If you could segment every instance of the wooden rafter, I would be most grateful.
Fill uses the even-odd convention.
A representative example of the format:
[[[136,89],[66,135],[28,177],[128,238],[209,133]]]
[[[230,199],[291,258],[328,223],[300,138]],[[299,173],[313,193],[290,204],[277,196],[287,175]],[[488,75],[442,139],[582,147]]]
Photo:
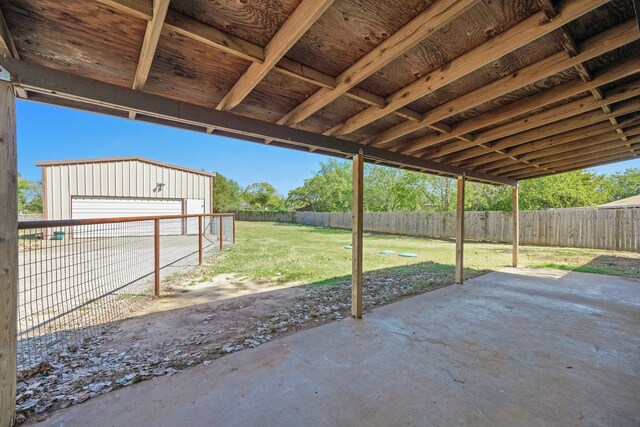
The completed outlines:
[[[552,169],[548,169],[542,170],[538,169],[519,172],[507,175],[515,179],[521,179],[537,177],[566,172],[573,170],[581,169],[587,167],[592,167],[617,161],[632,159],[640,154],[640,144],[632,145],[631,153],[624,147],[619,147],[614,150],[610,150],[606,153],[595,153],[576,158],[570,159],[566,162],[559,164]]]
[[[610,117],[619,116],[640,111],[640,98],[636,98],[618,107],[614,112],[607,114],[598,110],[592,111],[573,117],[513,135],[489,144],[485,147],[481,146],[470,149],[442,159],[443,162],[452,163],[459,163],[466,160],[465,165],[473,167],[488,163],[495,160],[499,160],[505,156],[512,156],[513,152],[504,151],[510,148],[535,140],[581,128],[592,124],[604,121],[608,121]]]
[[[548,125],[595,110],[604,105],[608,105],[635,97],[640,96],[640,81],[634,81],[608,91],[609,98],[597,101],[589,96],[541,112],[530,116],[525,117],[477,134],[473,144],[460,147],[450,147],[451,144],[442,146],[426,154],[424,158],[456,160],[464,159],[467,154],[480,152],[482,148],[491,149],[490,143],[501,138],[516,137],[526,131],[531,131],[525,135],[539,136],[535,128]],[[561,131],[561,126],[556,127],[546,126],[552,131]]]
[[[370,147],[363,147],[355,142],[330,137],[234,114],[171,99],[162,96],[134,90],[34,64],[5,57],[0,57],[0,65],[16,77],[16,85],[22,86],[35,93],[44,94],[47,103],[55,104],[59,100],[71,102],[75,107],[90,110],[94,106],[106,114],[115,115],[123,111],[135,111],[141,117],[151,122],[205,132],[208,127],[216,127],[214,133],[227,135],[253,142],[261,142],[265,137],[274,140],[273,145],[296,149],[317,148],[319,153],[343,157],[347,155],[351,156],[363,150],[365,161],[379,161],[383,164],[395,167],[402,166],[415,171],[439,173],[450,176],[457,176],[463,174],[472,180],[501,184],[514,185],[515,181],[460,168]]]
[[[130,16],[146,20],[151,20],[153,13],[153,6],[151,0],[97,0],[98,2],[103,4]]]
[[[605,134],[597,138],[581,140],[558,147],[554,150],[542,151],[533,154],[538,158],[526,160],[522,157],[509,165],[496,168],[494,164],[487,168],[481,170],[491,169],[493,173],[502,175],[510,172],[527,169],[532,165],[544,168],[553,168],[556,161],[569,159],[583,155],[598,152],[608,151],[612,149],[620,148],[619,139],[616,135]],[[634,144],[640,142],[640,137],[633,137],[639,134],[640,130],[625,132],[625,136],[628,137],[629,144]],[[527,164],[522,163],[527,161]]]
[[[0,8],[0,55],[9,55],[16,59],[20,59],[20,57],[16,47],[14,41],[3,14]],[[23,89],[19,87],[15,89],[18,96],[19,97],[24,99],[28,98],[27,92]]]
[[[611,136],[611,124],[604,121],[559,134],[528,142],[509,149],[508,154],[511,156],[519,156],[541,151],[542,150],[555,147],[561,147],[566,144],[586,139],[597,138],[605,134],[609,137]],[[631,126],[636,122],[633,120],[628,120],[622,123],[622,127]],[[490,156],[495,156],[495,161],[500,161],[500,157],[496,152]]]
[[[625,61],[618,63],[599,74],[589,83],[585,83],[579,80],[573,80],[495,109],[489,111],[478,116],[456,124],[452,126],[452,134],[469,133],[496,124],[537,109],[580,94],[594,88],[608,84],[638,72],[640,68],[640,58],[631,58]],[[435,146],[450,139],[450,136],[442,134],[438,135],[431,134],[397,146],[391,150],[413,155]],[[469,148],[481,142],[462,144],[448,144],[423,152],[425,158],[433,158]]]
[[[332,89],[321,89],[303,102],[279,120],[277,123],[289,126],[298,123],[312,115],[356,85],[382,68],[427,37],[450,22],[458,16],[477,4],[479,0],[438,0],[424,11],[366,54],[343,72],[336,78],[337,86]]]
[[[609,0],[583,0],[578,2],[566,2],[561,14],[557,20],[540,23],[544,17],[543,11],[537,13],[470,51],[452,60],[447,66],[436,70],[387,97],[387,104],[385,108],[369,108],[355,115],[324,133],[328,135],[338,136],[351,133],[389,114],[393,111],[425,96],[457,80],[515,50],[543,36],[576,18],[606,3]],[[421,127],[427,127],[438,120],[434,120]],[[375,139],[370,142],[379,142]]]
[[[335,0],[303,0],[291,14],[265,47],[264,61],[260,63],[254,61],[216,107],[217,110],[229,110],[240,104],[245,97],[257,86],[276,65],[299,39]]]
[[[557,37],[564,50],[572,57],[578,56],[578,48],[573,38],[565,27],[560,27],[556,32]],[[536,0],[550,21],[557,17],[557,12],[552,0]],[[583,81],[588,82],[592,82],[592,77],[590,71],[584,63],[580,63],[574,67]],[[594,88],[589,90],[596,100],[601,101],[604,96],[599,88]],[[601,107],[605,113],[611,113],[610,109],[606,105]],[[613,116],[610,120],[612,124],[617,125],[617,119]],[[623,131],[620,127],[616,127],[616,132],[622,135]],[[623,142],[627,140],[625,136],[620,136]],[[626,145],[630,148],[629,144]]]
[[[252,62],[262,62],[264,58],[264,48],[258,45],[221,31],[216,28],[171,9],[169,9],[165,21],[165,27],[170,30],[203,44]],[[337,86],[336,78],[332,76],[295,61],[283,57],[272,70],[318,87],[332,89]],[[147,20],[151,20],[151,7],[146,8],[146,0],[96,0],[129,15]],[[386,102],[384,97],[375,94],[357,87],[353,87],[346,92],[345,96],[371,106],[384,107]],[[395,110],[393,114],[406,120],[417,121],[421,120],[421,114],[406,107]],[[460,140],[470,140],[461,133]],[[147,15],[142,11],[148,10]],[[439,127],[436,123],[433,127]]]
[[[404,122],[376,135],[361,141],[362,144],[371,144],[378,147],[383,146],[390,141],[423,128],[433,121],[440,121],[517,90],[535,83],[540,80],[573,67],[576,63],[588,60],[637,40],[639,35],[638,30],[630,20],[620,25],[597,35],[584,42],[582,52],[575,58],[568,57],[564,52],[557,53],[532,64],[510,75],[504,77],[441,105],[423,114],[421,122],[414,123]]]
[[[4,55],[7,54],[13,57],[13,58],[20,59],[19,55],[14,42],[1,9],[0,10],[0,55]]]
[[[153,0],[153,14],[151,20],[148,21],[138,62],[133,84],[133,89],[142,90],[146,83],[157,47],[165,18],[169,6],[170,0]]]
[[[558,145],[553,143],[533,147],[539,147],[522,154],[513,156],[517,159],[517,163],[510,157],[481,166],[477,170],[490,173],[505,173],[512,170],[523,169],[529,167],[520,163],[523,162],[530,164],[535,164],[540,159],[544,157],[558,154],[580,148],[618,140],[618,136],[610,131],[610,128],[603,123],[601,125],[605,125],[602,132],[593,136]],[[625,131],[625,136],[632,137],[640,133],[640,127],[636,128],[631,128]]]

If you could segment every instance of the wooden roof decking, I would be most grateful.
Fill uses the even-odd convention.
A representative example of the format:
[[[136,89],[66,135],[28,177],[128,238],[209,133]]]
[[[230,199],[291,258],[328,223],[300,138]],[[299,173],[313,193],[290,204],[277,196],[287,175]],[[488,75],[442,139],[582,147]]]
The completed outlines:
[[[18,97],[214,133],[335,155],[347,155],[362,147],[366,160],[452,176],[463,173],[473,180],[503,183],[633,158],[640,153],[640,33],[633,0],[397,0],[192,0],[0,0],[0,53],[8,56],[0,64],[14,75]]]

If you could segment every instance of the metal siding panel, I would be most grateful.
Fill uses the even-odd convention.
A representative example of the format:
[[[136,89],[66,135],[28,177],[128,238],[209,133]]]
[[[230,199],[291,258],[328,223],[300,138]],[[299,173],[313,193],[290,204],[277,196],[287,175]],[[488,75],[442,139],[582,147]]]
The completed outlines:
[[[91,164],[85,164],[84,166],[85,182],[85,195],[94,195],[93,186],[93,169]]]
[[[108,168],[108,195],[112,196],[116,196],[117,194],[116,186],[117,182],[116,164],[115,162],[111,162],[107,164]]]
[[[176,184],[176,179],[177,171],[174,169],[168,169],[169,178],[168,179],[169,183],[168,185],[169,187],[168,196],[174,198],[180,198],[177,191]]]
[[[129,162],[128,187],[128,191],[127,196],[132,197],[135,195],[136,191],[136,183],[137,167],[136,162],[132,161]]]
[[[52,167],[46,167],[47,181],[47,205],[48,219],[56,219],[54,207],[55,203],[54,197],[56,192],[53,189],[55,184],[53,174]]]
[[[98,196],[101,194],[101,182],[100,165],[98,164],[92,163],[91,166],[91,171],[93,179],[93,193],[91,194]]]
[[[86,192],[86,182],[85,169],[84,164],[78,164],[76,169],[77,173],[76,178],[76,195],[84,195]]]
[[[139,163],[141,162],[136,162],[136,171],[135,182],[134,182],[136,190],[132,196],[137,197],[144,197],[145,195],[144,191],[145,185],[145,176],[147,176],[148,172],[145,168],[146,165]],[[148,177],[147,180],[148,182]]]
[[[114,189],[113,195],[120,197],[122,197],[122,162],[118,162],[113,164],[114,173],[113,177],[114,185]]]
[[[70,211],[70,205],[71,201],[69,191],[69,169],[68,165],[60,166],[60,183],[59,187],[60,191],[60,211],[61,219],[69,219],[71,214]]]
[[[69,186],[69,195],[73,195],[77,194],[77,165],[68,165],[67,168],[68,168]]]
[[[205,212],[208,213],[212,213],[211,210],[211,197],[212,179],[211,177],[207,177],[207,188],[205,192]]]
[[[48,219],[58,219],[56,215],[56,203],[54,198],[58,197],[54,189],[57,185],[55,177],[54,166],[48,166],[47,169],[47,183],[49,191],[48,194]]]
[[[100,196],[109,196],[109,172],[108,163],[101,163],[99,168],[100,178]]]
[[[175,194],[172,195],[173,183],[170,176],[170,172],[171,170],[167,168],[162,168],[163,174],[163,181],[165,184],[165,188],[163,192],[165,197],[175,197]]]
[[[126,197],[130,195],[130,186],[131,166],[131,162],[125,162],[124,164],[123,162],[122,189],[122,197]]]
[[[157,198],[161,195],[156,191],[152,191],[157,188],[157,183],[161,182],[159,179],[161,176],[161,172],[158,171],[159,167],[155,165],[147,165],[148,171],[148,176],[149,178],[144,190],[145,194],[149,194],[149,197]]]

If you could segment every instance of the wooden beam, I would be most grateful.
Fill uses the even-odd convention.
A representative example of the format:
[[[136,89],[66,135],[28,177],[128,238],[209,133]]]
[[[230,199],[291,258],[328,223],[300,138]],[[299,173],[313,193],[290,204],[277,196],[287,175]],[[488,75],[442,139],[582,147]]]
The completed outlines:
[[[505,154],[513,161],[517,161],[519,155],[537,151],[551,147],[561,147],[569,143],[605,134],[610,135],[612,131],[611,125],[605,121],[571,131],[523,144],[502,152],[496,152],[483,157],[478,163],[490,165],[497,164],[504,165],[500,162],[506,161]],[[485,168],[478,165],[477,169],[481,170]]]
[[[245,97],[259,84],[299,39],[335,0],[303,0],[296,8],[266,46],[264,61],[260,63],[253,62],[245,72],[217,106],[216,110],[229,110],[240,104]]]
[[[15,411],[16,383],[17,332],[18,259],[18,203],[17,199],[18,187],[15,99],[14,90],[10,82],[0,81],[0,201],[0,269],[0,427],[8,427],[13,425]]]
[[[640,58],[634,57],[614,65],[595,76],[592,82],[587,83],[577,80],[570,81],[487,112],[452,126],[451,134],[429,135],[422,137],[396,147],[391,150],[412,155],[446,141],[454,136],[475,131],[504,121],[517,116],[580,94],[594,88],[608,84],[636,73],[640,70]],[[426,158],[433,158],[459,151],[456,147],[461,147],[460,150],[472,147],[474,144],[462,144],[451,144],[433,149],[424,153]]]
[[[381,109],[375,108],[369,108],[353,116],[347,120],[329,130],[324,134],[336,136],[351,133],[387,115],[401,107],[405,106],[455,81],[541,37],[592,10],[606,3],[609,0],[583,0],[578,2],[568,1],[564,3],[561,15],[556,20],[550,21],[546,20],[543,13],[539,12],[524,20],[470,51],[454,59],[445,66],[434,71],[387,97],[387,106]],[[369,142],[380,142],[377,140]]]
[[[613,142],[599,144],[587,147],[583,147],[544,159],[540,159],[535,162],[535,164],[541,167],[552,170],[556,167],[563,165],[578,158],[589,156],[593,154],[607,152],[606,154],[619,149],[624,151],[626,147],[620,144],[619,141],[611,141]],[[640,143],[640,138],[634,138],[628,141],[631,146]]]
[[[633,0],[633,4],[635,12],[637,25],[640,31],[640,0]]]
[[[512,215],[513,219],[512,230],[512,267],[518,267],[519,245],[519,237],[520,233],[519,220],[519,192],[518,185],[512,187]]]
[[[9,55],[16,59],[20,59],[18,52],[1,9],[0,10],[0,55]]]
[[[460,175],[457,179],[457,196],[456,219],[456,263],[455,267],[456,275],[456,284],[463,284],[464,280],[464,255],[463,257],[464,249],[464,212],[465,190],[465,177]]]
[[[606,114],[601,111],[597,110],[590,111],[577,116],[551,123],[503,138],[495,142],[486,144],[486,146],[478,146],[443,158],[442,160],[451,163],[456,163],[500,151],[535,140],[577,129],[599,122],[606,121],[611,117],[619,116],[635,112],[640,110],[640,98],[636,98],[621,105],[611,114]],[[482,158],[477,162],[469,162],[464,164],[471,165],[484,164]]]
[[[528,179],[541,177],[560,173],[564,173],[580,169],[588,168],[634,159],[634,157],[626,150],[620,153],[616,153],[606,156],[601,156],[596,159],[586,161],[581,163],[577,163],[549,172],[534,172],[527,174],[520,174],[521,178],[518,179]],[[636,158],[640,153],[640,147],[636,147],[635,152]]]
[[[20,59],[16,46],[1,9],[0,10],[0,55],[9,55],[15,59]],[[28,97],[27,91],[17,86],[15,89],[18,96],[23,99],[27,99]]]
[[[165,21],[165,28],[203,44],[252,62],[263,62],[265,55],[263,47],[219,30],[218,29],[174,10],[169,9]],[[300,63],[284,57],[273,67],[275,71],[322,88],[335,88],[337,85],[336,78]],[[117,9],[132,16],[142,17],[147,20],[151,20],[151,10],[150,3],[145,0],[98,0],[99,2],[113,6],[117,5]],[[386,102],[384,97],[372,93],[357,87],[353,87],[347,91],[345,95],[354,100],[373,106],[384,107]],[[394,112],[394,114],[407,120],[418,121],[422,118],[420,113],[405,107]],[[140,11],[148,10],[148,14],[140,16]]]
[[[436,159],[449,155],[454,155],[477,146],[486,146],[489,142],[524,132],[536,128],[586,113],[604,106],[640,96],[640,80],[609,90],[609,99],[598,101],[589,96],[541,112],[537,114],[525,117],[505,124],[476,135],[474,141],[470,143],[449,144],[430,151],[423,156]]]
[[[166,16],[164,26],[169,30],[208,46],[225,52],[240,58],[253,62],[262,62],[264,59],[264,48],[257,45],[221,31],[216,28],[171,9],[170,9]]]
[[[519,156],[553,147],[561,147],[569,143],[585,139],[594,138],[606,134],[610,134],[612,130],[611,124],[604,122],[600,122],[582,128],[533,141],[511,148],[507,153],[512,156]]]
[[[572,36],[571,36],[566,28],[562,27],[555,31],[555,33],[560,43],[568,54],[572,57],[578,56],[578,48]],[[557,16],[557,12],[551,0],[537,0],[538,3],[545,12],[548,19],[555,19]],[[579,63],[574,67],[581,79],[587,83],[592,81],[592,75],[585,63]],[[597,101],[602,101],[604,96],[600,88],[594,88],[589,91]],[[605,113],[609,114],[611,112],[607,105],[603,105],[601,108]],[[613,117],[609,119],[612,124],[617,125],[617,119]],[[617,133],[622,134],[623,130],[619,127],[615,129]],[[619,138],[623,141],[627,141],[626,137],[622,136]]]
[[[145,92],[138,91],[26,62],[0,56],[0,65],[11,73],[15,79],[14,83],[39,94],[50,104],[73,102],[75,108],[91,111],[98,110],[110,115],[117,115],[122,111],[134,111],[146,118],[153,118],[155,122],[175,127],[184,127],[205,132],[207,127],[216,127],[216,134],[225,132],[233,137],[263,144],[266,138],[273,140],[271,145],[306,150],[310,147],[317,148],[319,154],[346,156],[353,156],[363,149],[365,161],[371,162],[378,161],[385,165],[394,167],[403,166],[415,171],[440,173],[450,176],[466,175],[468,179],[487,183],[514,185],[514,180],[497,177],[443,164],[370,147],[362,147],[358,143],[321,135],[298,129],[283,126],[227,112],[223,112]]]
[[[492,172],[502,175],[519,171],[525,171],[533,167],[542,169],[553,170],[558,163],[593,153],[604,152],[617,149],[622,147],[616,133],[604,136],[608,136],[608,140],[597,143],[587,139],[585,144],[578,146],[574,143],[566,145],[573,145],[572,149],[567,149],[560,153],[543,157],[526,163],[520,159],[509,166],[498,168]],[[640,142],[640,137],[628,139],[629,147]]]
[[[352,317],[359,319],[362,318],[363,304],[362,305],[363,273],[363,223],[364,219],[363,212],[363,182],[364,172],[363,153],[361,150],[357,155],[353,156],[353,174],[352,189],[353,193],[352,222]]]
[[[423,114],[421,122],[404,122],[359,142],[362,144],[372,144],[376,146],[381,146],[393,140],[428,126],[434,122],[440,121],[490,101],[554,75],[574,66],[578,63],[584,62],[637,40],[639,33],[634,23],[630,20],[613,28],[598,34],[584,42],[581,46],[582,52],[576,57],[568,57],[565,52],[559,52],[495,81],[432,109]],[[361,126],[350,127],[349,131],[355,130]],[[353,119],[348,119],[346,124]]]
[[[633,159],[637,157],[640,151],[640,144],[632,145],[633,153],[629,152],[626,147],[620,147],[616,150],[612,150],[605,155],[601,153],[594,154],[570,161],[551,170],[539,172],[539,170],[533,171],[525,171],[512,174],[509,174],[510,176],[517,177],[517,179],[525,179],[539,176],[543,176],[560,173],[564,173],[568,171],[591,167],[616,161],[621,161]]]
[[[517,162],[509,158],[496,163],[492,163],[485,167],[479,168],[484,172],[488,172],[501,175],[506,173],[529,168],[531,164],[524,164],[521,162],[528,162],[539,166],[543,163],[576,150],[588,149],[590,147],[604,145],[608,146],[608,143],[619,141],[618,135],[610,132],[594,137],[582,139],[577,141],[530,153],[520,156],[516,156]],[[624,133],[624,137],[632,137],[640,134],[640,127]]]
[[[469,9],[477,4],[480,0],[437,0],[424,11],[366,54],[340,74],[336,79],[337,85],[332,89],[321,89],[280,119],[277,123],[289,126],[298,123],[312,115],[356,85],[387,65],[398,57]]]
[[[616,126],[609,123],[605,119],[613,115],[605,115],[601,118],[602,122],[591,125],[587,125],[591,120],[580,122],[572,122],[568,121],[562,124],[573,130],[552,135],[523,144],[516,144],[517,146],[509,148],[517,139],[517,134],[514,138],[501,140],[491,146],[489,153],[466,161],[450,162],[463,167],[472,167],[476,170],[485,170],[481,165],[492,165],[497,164],[502,160],[508,158],[518,162],[519,155],[532,152],[547,147],[561,146],[564,144],[591,137],[595,135],[610,134],[610,132],[615,131]],[[522,158],[523,163],[535,164],[536,163]],[[591,116],[587,114],[576,119],[587,119]],[[594,113],[603,114],[599,111]],[[532,134],[530,139],[535,138]],[[637,111],[638,107],[636,104],[635,108]]]
[[[147,20],[151,19],[153,12],[152,0],[97,0],[97,2],[103,4],[130,16],[140,19]]]
[[[143,89],[146,83],[157,47],[165,18],[168,10],[170,0],[153,0],[153,14],[151,19],[147,23],[141,50],[133,83],[133,89]]]

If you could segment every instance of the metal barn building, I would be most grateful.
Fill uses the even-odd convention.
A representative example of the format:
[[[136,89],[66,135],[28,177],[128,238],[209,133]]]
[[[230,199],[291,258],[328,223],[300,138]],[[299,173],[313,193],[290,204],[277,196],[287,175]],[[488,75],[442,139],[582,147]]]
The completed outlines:
[[[211,213],[213,197],[212,187],[214,174],[137,157],[112,158],[38,162],[36,165],[42,167],[43,207],[43,219],[48,220],[171,215]]]

